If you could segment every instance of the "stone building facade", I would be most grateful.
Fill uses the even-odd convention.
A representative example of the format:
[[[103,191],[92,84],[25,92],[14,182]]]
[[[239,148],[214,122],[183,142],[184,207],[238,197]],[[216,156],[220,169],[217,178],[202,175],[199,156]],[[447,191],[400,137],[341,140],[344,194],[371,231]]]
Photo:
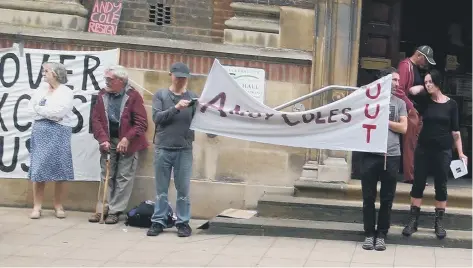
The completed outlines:
[[[314,7],[314,1],[302,0],[247,0],[240,1],[224,0],[123,0],[124,6],[119,27],[119,34],[185,40],[204,42],[209,42],[222,43],[224,35],[225,22],[234,16],[234,11],[230,5],[233,2],[237,2],[270,6],[288,6],[312,10]],[[84,0],[83,3],[86,8],[90,8],[93,4],[94,0]]]
[[[212,61],[217,58],[224,64],[237,66],[263,68],[266,72],[265,104],[273,107],[309,93],[313,90],[331,84],[357,85],[359,22],[361,10],[361,1],[329,0],[318,1],[315,7],[313,1],[291,0],[246,0],[242,1],[176,0],[123,0],[124,7],[117,36],[93,34],[70,26],[66,21],[77,21],[83,23],[86,15],[72,11],[75,6],[85,10],[92,8],[93,0],[48,0],[49,8],[28,10],[28,6],[12,0],[8,6],[0,1],[0,15],[21,10],[39,18],[50,18],[49,14],[56,14],[56,21],[40,20],[42,24],[35,27],[29,24],[28,15],[9,21],[0,19],[0,48],[9,47],[14,42],[22,42],[26,47],[50,49],[87,51],[120,48],[120,63],[128,68],[135,83],[152,92],[169,85],[168,68],[172,62],[182,61],[190,65],[193,73],[189,87],[199,93],[202,89]],[[254,208],[259,198],[265,193],[294,193],[294,186],[316,187],[322,183],[346,183],[349,179],[350,153],[323,150],[294,148],[255,143],[221,137],[211,138],[198,133],[195,143],[194,157],[195,161],[191,190],[193,206],[193,216],[209,218],[227,208]],[[136,204],[144,199],[154,199],[153,160],[153,147],[142,153],[137,180],[130,205]],[[32,204],[31,185],[25,180],[0,180],[0,204],[27,206]],[[97,183],[89,182],[75,182],[66,204],[69,209],[93,210],[96,197]],[[166,10],[170,10],[171,22],[165,25],[157,25],[149,20],[150,5]],[[342,92],[333,92],[303,103],[307,109],[332,101],[334,94],[346,94]],[[143,92],[144,100],[150,105],[151,96]],[[151,141],[153,126],[146,134]],[[232,155],[242,155],[238,159]],[[149,118],[152,112],[148,109]]]

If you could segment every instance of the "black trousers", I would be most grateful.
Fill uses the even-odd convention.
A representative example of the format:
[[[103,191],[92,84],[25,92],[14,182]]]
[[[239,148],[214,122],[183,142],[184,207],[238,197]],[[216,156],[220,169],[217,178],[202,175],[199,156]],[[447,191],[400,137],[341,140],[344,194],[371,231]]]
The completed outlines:
[[[428,174],[432,174],[434,178],[435,196],[435,201],[447,201],[447,182],[450,170],[450,164],[452,160],[452,149],[444,150],[437,150],[423,147],[418,145],[416,148],[414,155],[414,180],[411,191],[411,197],[416,198],[422,198]]]
[[[361,180],[362,184],[363,204],[363,213],[364,231],[366,236],[373,236],[376,232],[376,213],[375,204],[377,193],[377,183],[379,179],[381,181],[380,198],[380,206],[377,223],[377,232],[387,236],[390,225],[391,212],[397,184],[397,176],[400,166],[400,156],[388,156],[386,162],[386,171],[384,168],[385,157],[383,155],[379,155],[368,153],[363,156],[362,173]]]

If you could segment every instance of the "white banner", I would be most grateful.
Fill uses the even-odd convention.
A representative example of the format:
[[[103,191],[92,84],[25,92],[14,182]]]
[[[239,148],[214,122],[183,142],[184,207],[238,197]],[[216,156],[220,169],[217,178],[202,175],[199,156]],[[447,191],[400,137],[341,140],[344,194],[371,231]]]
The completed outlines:
[[[277,111],[259,102],[239,86],[217,60],[215,60],[208,77],[202,94],[199,100],[199,105],[190,129],[202,132],[222,136],[256,142],[296,147],[354,151],[377,152],[385,153],[387,148],[389,105],[391,93],[391,74],[359,89],[342,99],[315,109],[302,112],[283,112]]]
[[[73,127],[72,143],[72,150],[75,179],[85,181],[100,181],[100,169],[98,144],[91,133],[90,123],[91,100],[93,94],[97,94],[99,89],[105,85],[105,80],[103,74],[105,68],[111,65],[118,64],[119,54],[119,49],[103,51],[70,51],[31,49],[23,49],[21,56],[17,45],[9,49],[0,50],[0,146],[0,178],[27,178],[30,161],[29,152],[32,119],[28,111],[28,103],[34,90],[38,88],[42,80],[41,65],[46,61],[63,63],[68,71],[68,81],[67,86],[71,87],[74,93],[74,101],[75,127]]]

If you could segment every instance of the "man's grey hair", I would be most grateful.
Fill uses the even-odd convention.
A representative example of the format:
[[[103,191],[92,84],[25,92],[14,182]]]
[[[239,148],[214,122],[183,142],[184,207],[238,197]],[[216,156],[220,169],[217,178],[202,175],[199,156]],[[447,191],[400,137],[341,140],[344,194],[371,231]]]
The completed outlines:
[[[125,82],[128,82],[128,73],[125,67],[124,67],[120,65],[109,66],[105,71],[106,73],[109,72],[109,73]]]
[[[54,73],[57,81],[61,84],[66,84],[68,81],[67,76],[67,72],[66,68],[63,64],[55,62],[47,62],[42,65],[44,66],[46,65],[50,67],[52,72]]]

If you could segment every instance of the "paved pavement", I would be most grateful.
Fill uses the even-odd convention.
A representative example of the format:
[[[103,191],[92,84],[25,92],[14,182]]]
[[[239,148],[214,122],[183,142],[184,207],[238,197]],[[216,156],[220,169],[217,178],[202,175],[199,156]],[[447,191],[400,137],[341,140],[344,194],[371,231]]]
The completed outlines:
[[[400,267],[404,266],[419,267],[472,267],[472,250],[400,246],[402,245],[389,245],[385,252],[366,251],[361,248],[361,243],[287,238],[238,236],[232,235],[208,235],[194,229],[203,221],[193,221],[194,235],[188,238],[177,238],[174,228],[157,237],[146,237],[144,229],[127,227],[122,223],[113,226],[87,223],[88,213],[70,212],[65,220],[56,219],[51,211],[44,211],[41,220],[32,220],[28,219],[29,209],[7,208],[0,208],[0,266],[40,266],[49,267],[53,266],[112,267],[140,267],[173,266],[177,267],[194,266],[218,266],[222,267],[249,266],[258,266],[275,267],[288,266],[299,267],[303,266],[322,267],[332,266],[341,267]]]

